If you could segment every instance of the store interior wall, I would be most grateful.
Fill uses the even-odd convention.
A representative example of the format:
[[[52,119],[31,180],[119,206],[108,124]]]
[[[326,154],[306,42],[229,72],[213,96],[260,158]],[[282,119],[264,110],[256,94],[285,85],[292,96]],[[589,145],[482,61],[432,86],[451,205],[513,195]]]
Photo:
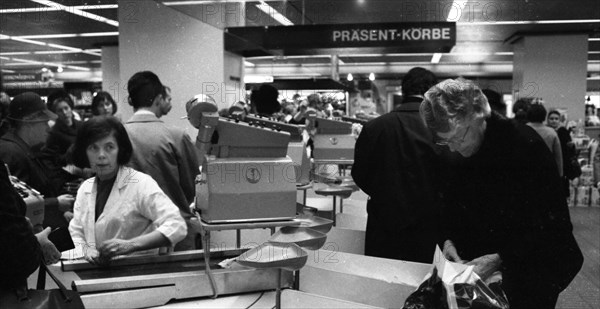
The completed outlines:
[[[119,56],[119,46],[102,46],[102,90],[107,92],[111,94],[115,100],[117,102],[121,101],[120,94],[121,96],[119,87],[124,86],[120,83]],[[121,106],[118,107],[118,112],[120,112]]]
[[[571,35],[527,35],[514,43],[513,96],[515,100],[519,97],[539,97],[543,99],[547,108],[561,108],[568,110],[569,120],[584,119],[584,101],[586,96],[587,78],[588,34],[573,34]]]
[[[133,113],[132,107],[128,105],[126,86],[128,79],[138,71],[149,70],[157,74],[163,83],[172,89],[172,99],[173,107],[169,114],[161,118],[166,124],[183,128],[194,140],[198,132],[182,117],[186,116],[185,103],[195,95],[201,93],[206,93],[213,96],[220,108],[227,106],[221,96],[224,86],[224,52],[223,31],[163,5],[151,0],[136,1],[137,7],[136,14],[121,12],[123,6],[119,6],[119,49],[120,69],[118,109],[126,121]]]

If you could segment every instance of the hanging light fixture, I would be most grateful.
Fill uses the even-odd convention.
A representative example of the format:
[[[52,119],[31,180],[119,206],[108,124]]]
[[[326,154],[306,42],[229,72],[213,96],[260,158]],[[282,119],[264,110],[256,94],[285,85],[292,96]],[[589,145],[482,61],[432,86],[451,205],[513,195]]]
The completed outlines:
[[[352,81],[353,79],[353,75],[350,73],[348,73],[347,78],[348,81]]]
[[[374,73],[370,73],[369,78],[370,81],[374,81],[375,79],[375,74]]]

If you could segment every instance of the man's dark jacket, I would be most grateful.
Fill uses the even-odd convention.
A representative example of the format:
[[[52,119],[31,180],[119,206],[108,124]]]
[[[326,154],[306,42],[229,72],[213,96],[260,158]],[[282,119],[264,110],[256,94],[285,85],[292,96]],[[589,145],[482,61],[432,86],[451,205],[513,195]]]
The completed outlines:
[[[0,157],[9,167],[11,174],[38,191],[44,196],[45,205],[44,222],[44,226],[49,226],[54,228],[69,226],[62,214],[58,209],[58,203],[57,198],[61,184],[53,183],[48,176],[53,173],[47,169],[39,159],[39,153],[34,152],[22,139],[11,131],[0,138]]]
[[[355,146],[355,160],[352,169],[352,175],[355,182],[370,198],[367,204],[368,218],[365,245],[366,255],[431,263],[436,243],[435,233],[439,208],[439,197],[435,185],[435,175],[438,158],[435,151],[430,131],[426,128],[419,114],[419,106],[422,98],[408,97],[406,101],[396,109],[367,123],[362,130]]]
[[[0,288],[9,288],[19,284],[29,276],[38,267],[41,256],[41,250],[30,224],[25,217],[26,209],[26,205],[9,180],[7,171],[2,160],[0,160],[0,192],[2,192],[2,198],[0,198]]]

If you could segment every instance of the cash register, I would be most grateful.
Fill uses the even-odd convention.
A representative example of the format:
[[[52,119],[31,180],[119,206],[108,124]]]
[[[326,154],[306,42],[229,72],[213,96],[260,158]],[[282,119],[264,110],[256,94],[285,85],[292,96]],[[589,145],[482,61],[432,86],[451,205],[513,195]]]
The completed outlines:
[[[26,216],[30,221],[32,225],[35,232],[39,232],[43,230],[44,210],[45,205],[44,202],[44,197],[36,190],[14,176],[10,175],[10,170],[9,172],[9,178],[13,186],[25,202],[27,210],[26,211]],[[9,166],[5,165],[7,171]]]
[[[198,95],[186,104],[190,123],[199,130],[196,144],[202,163],[201,172],[196,181],[196,209],[200,212],[202,220],[208,223],[231,223],[290,220],[294,218],[296,213],[296,180],[294,162],[287,156],[290,133],[256,122],[248,123],[230,118],[218,117],[217,107],[213,99],[205,95]]]

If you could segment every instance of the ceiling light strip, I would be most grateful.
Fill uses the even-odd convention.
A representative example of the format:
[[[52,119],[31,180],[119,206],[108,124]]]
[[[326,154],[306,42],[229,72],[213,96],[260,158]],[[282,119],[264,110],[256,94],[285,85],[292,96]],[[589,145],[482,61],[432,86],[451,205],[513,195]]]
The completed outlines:
[[[54,7],[37,7],[35,8],[25,8],[3,9],[0,10],[0,14],[28,13],[35,13],[53,11],[60,11],[61,9]],[[119,8],[117,4],[108,4],[104,5],[88,5],[72,6],[67,8],[73,8],[81,10],[98,10],[115,9]]]
[[[54,7],[69,13],[73,14],[90,19],[108,24],[117,27],[119,26],[119,22],[114,20],[109,19],[89,12],[84,11],[75,7],[64,6],[64,5],[52,1],[44,0],[29,0],[31,1],[43,5],[50,7]]]
[[[12,36],[13,38],[32,39],[45,39],[66,38],[87,37],[91,37],[114,36],[118,36],[119,32],[115,31],[116,32],[100,32],[82,33],[60,34],[52,34],[32,35],[16,36]],[[3,37],[0,40],[8,39]]]
[[[19,62],[27,64],[35,65],[52,66],[58,67],[62,66],[64,68],[68,68],[76,70],[85,71],[90,71],[90,69],[88,68],[78,66],[66,65],[56,63],[48,62],[43,62],[31,60],[17,58],[5,57],[0,56],[0,59],[11,61]],[[20,65],[18,64],[14,64],[9,63],[3,65],[9,66]]]
[[[3,9],[0,10],[0,14],[5,14],[26,13],[35,13],[53,11],[59,11],[64,10],[57,7],[49,6],[47,7],[25,8]],[[105,5],[88,5],[70,6],[66,6],[66,8],[70,8],[82,10],[98,10],[115,9],[119,8],[117,4],[107,4]]]
[[[221,4],[225,2],[228,3],[244,3],[251,2],[248,0],[225,0],[227,1],[219,0],[185,0],[183,1],[176,1],[164,2],[162,3],[166,6],[175,6],[192,5],[213,4]],[[266,0],[263,2],[270,2],[268,1],[277,2],[280,0]]]
[[[81,53],[80,51],[64,50],[50,50],[48,51],[33,51],[11,52],[0,52],[0,56],[5,56],[26,55],[42,55],[63,54],[68,54]],[[82,51],[86,52],[101,53],[101,49],[88,49]]]
[[[260,1],[260,4],[256,4],[256,7],[283,25],[287,26],[291,26],[294,25],[292,22],[264,1]]]
[[[457,26],[472,26],[493,25],[516,25],[539,24],[566,24],[589,23],[600,23],[600,19],[582,19],[580,20],[551,20],[529,21],[496,21],[474,22],[456,22]]]
[[[441,60],[442,54],[443,53],[436,53],[432,56],[431,61],[432,64],[437,64]]]
[[[47,46],[60,49],[77,52],[88,54],[96,56],[101,56],[101,54],[96,52],[92,52],[78,48],[62,45],[52,43],[48,43],[39,41],[10,36],[0,34],[0,39],[7,39],[16,41],[24,43],[32,44],[42,46]]]

